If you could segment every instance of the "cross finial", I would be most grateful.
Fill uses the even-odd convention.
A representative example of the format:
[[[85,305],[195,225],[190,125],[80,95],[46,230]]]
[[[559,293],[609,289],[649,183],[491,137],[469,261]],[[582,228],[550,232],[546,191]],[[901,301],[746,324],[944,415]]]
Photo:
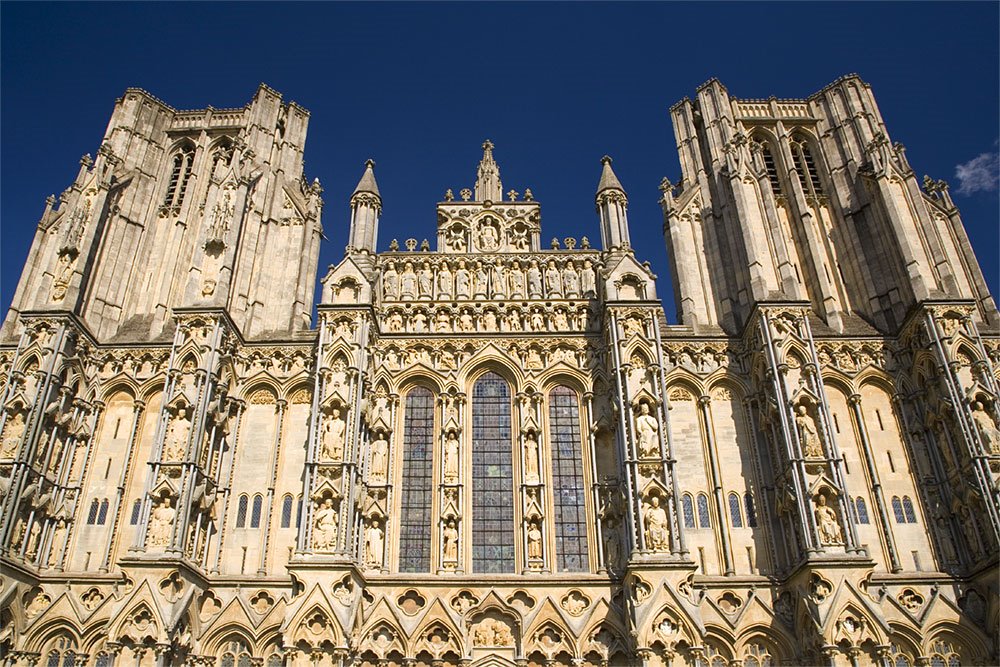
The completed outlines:
[[[482,145],[482,148],[487,152],[491,151],[494,147],[494,144],[488,139],[486,139]]]

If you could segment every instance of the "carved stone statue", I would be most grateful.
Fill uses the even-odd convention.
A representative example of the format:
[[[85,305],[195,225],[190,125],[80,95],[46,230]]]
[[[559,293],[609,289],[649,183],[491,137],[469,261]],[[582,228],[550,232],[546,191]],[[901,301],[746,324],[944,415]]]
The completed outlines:
[[[532,260],[528,269],[527,274],[528,296],[532,298],[540,298],[542,295],[542,276],[541,271],[538,266],[538,261]]]
[[[481,262],[476,262],[473,273],[474,283],[473,281],[474,298],[485,298],[487,294],[489,277],[486,269]]]
[[[497,299],[505,298],[507,286],[505,282],[505,274],[503,264],[497,263],[489,266],[490,278],[490,291],[492,298]]]
[[[594,271],[591,260],[584,260],[583,268],[580,275],[581,293],[582,297],[592,297],[596,296],[596,281]]]
[[[313,547],[318,550],[330,550],[335,547],[337,535],[339,518],[337,512],[333,507],[333,500],[327,497],[323,502],[321,506],[316,512],[314,519],[313,540]]]
[[[546,294],[549,298],[557,298],[561,296],[561,275],[554,261],[550,260],[545,271],[544,278],[545,282]]]
[[[464,260],[458,262],[458,267],[454,275],[455,295],[457,299],[468,299],[471,295],[471,277]]]
[[[827,505],[826,497],[820,494],[816,499],[816,504],[815,515],[820,539],[821,543],[826,545],[833,544],[839,544],[843,541],[841,529],[835,511]]]
[[[530,560],[542,560],[542,534],[537,521],[532,521],[527,532],[528,556]]]
[[[322,459],[329,461],[337,461],[342,460],[345,441],[346,423],[340,416],[340,410],[334,407],[331,417],[325,422],[322,440]]]
[[[646,545],[648,549],[655,551],[662,551],[668,548],[669,532],[669,528],[667,516],[664,508],[660,506],[660,501],[658,496],[653,496],[650,501],[650,506],[645,510],[644,517],[646,532]]]
[[[365,532],[364,559],[366,564],[373,568],[379,568],[382,566],[384,535],[380,523],[377,519],[373,519],[371,523]]]
[[[173,462],[183,460],[186,451],[187,443],[191,428],[191,423],[187,416],[187,412],[185,408],[180,408],[175,416],[170,422],[164,444],[164,460]]]
[[[566,298],[573,298],[580,296],[580,277],[572,261],[567,261],[562,273],[563,292]]]
[[[387,264],[382,276],[382,282],[384,294],[386,300],[396,300],[399,296],[399,276],[392,262]]]
[[[437,295],[439,299],[451,298],[453,286],[453,276],[447,264],[443,263],[438,269],[437,278]]]
[[[645,402],[639,403],[639,415],[635,417],[636,426],[637,442],[640,456],[644,458],[655,458],[660,456],[660,444],[658,431],[659,425],[656,418],[649,414],[649,405]]]
[[[0,458],[11,458],[15,455],[21,439],[25,430],[25,426],[24,414],[20,411],[15,411],[9,418],[6,424],[3,432],[2,445],[0,445]]]
[[[610,525],[606,525],[604,534],[605,562],[606,567],[611,570],[615,570],[619,567],[621,560],[621,545],[618,530]]]
[[[478,243],[480,249],[486,251],[495,250],[499,244],[499,239],[497,229],[491,224],[484,224],[480,231]]]
[[[443,531],[443,554],[445,562],[456,562],[458,557],[458,544],[459,534],[454,520],[449,520]]]
[[[433,278],[433,274],[431,270],[429,262],[425,262],[419,272],[417,277],[419,293],[419,298],[424,299],[432,299]]]
[[[170,497],[165,497],[156,507],[151,514],[148,535],[148,544],[153,547],[163,547],[169,544],[174,523],[176,516],[176,510],[172,507],[172,503]]]
[[[538,444],[537,439],[533,432],[528,432],[525,436],[525,481],[530,484],[534,484],[539,482],[538,454]]]
[[[450,431],[447,436],[445,446],[444,479],[445,483],[454,483],[458,481],[459,453],[459,443],[455,431]]]
[[[805,456],[812,458],[816,457],[820,459],[823,455],[822,442],[815,421],[809,413],[806,405],[799,405],[795,419],[796,426]]]
[[[996,455],[1000,454],[1000,433],[992,416],[986,411],[984,406],[981,402],[977,401],[973,407],[972,415],[974,423],[984,446],[990,454]]]
[[[383,432],[378,430],[374,440],[371,444],[371,480],[378,482],[385,482],[387,470],[388,443]]]
[[[518,262],[514,261],[511,265],[507,278],[508,295],[512,298],[524,297],[524,275]]]

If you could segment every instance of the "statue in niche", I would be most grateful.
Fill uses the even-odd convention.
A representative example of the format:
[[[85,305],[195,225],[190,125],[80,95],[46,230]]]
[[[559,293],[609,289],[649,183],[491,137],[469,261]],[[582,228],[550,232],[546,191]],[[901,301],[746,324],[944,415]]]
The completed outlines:
[[[442,310],[437,313],[435,321],[435,331],[440,332],[451,332],[451,320],[448,312]]]
[[[517,310],[511,309],[505,317],[506,329],[507,331],[518,332],[522,330],[520,315]]]
[[[477,647],[508,647],[514,645],[514,640],[509,625],[501,620],[487,617],[477,625],[473,632],[473,644]]]
[[[533,431],[528,431],[525,435],[525,482],[531,484],[537,484],[539,480],[538,453],[538,444],[537,439]]]
[[[450,299],[452,295],[453,283],[453,275],[447,263],[442,263],[438,269],[437,278],[437,295],[439,299]]]
[[[508,293],[511,298],[524,297],[524,275],[518,262],[513,261],[507,277],[508,283]]]
[[[973,407],[972,415],[974,423],[984,446],[990,454],[995,455],[1000,454],[1000,433],[993,418],[986,410],[982,402],[976,401]]]
[[[414,333],[422,333],[427,331],[427,317],[423,311],[416,311],[411,318],[411,328]]]
[[[547,265],[544,275],[546,294],[549,298],[557,298],[561,296],[561,275],[554,260],[550,260]]]
[[[403,332],[403,318],[401,313],[397,312],[393,312],[389,317],[388,322],[388,331],[391,333]]]
[[[450,519],[443,530],[443,554],[445,562],[456,562],[458,557],[458,544],[459,534],[453,519]]]
[[[487,223],[481,227],[479,237],[479,249],[486,251],[496,250],[499,245],[499,236],[496,228],[493,224]]]
[[[17,451],[21,439],[25,431],[26,423],[25,425],[24,413],[19,410],[14,412],[8,419],[3,432],[2,445],[0,445],[0,458],[8,459],[13,458]]]
[[[335,546],[337,537],[339,518],[337,512],[333,506],[333,500],[330,498],[325,498],[314,516],[313,545],[314,549],[321,550],[332,550]]]
[[[471,313],[467,310],[463,310],[459,317],[460,330],[463,332],[471,332],[475,331],[475,323]]]
[[[663,551],[668,548],[669,532],[669,526],[667,516],[664,508],[660,506],[660,500],[658,496],[653,496],[644,514],[647,548],[653,551]]]
[[[553,329],[556,331],[567,331],[569,328],[569,324],[566,311],[560,308],[555,311],[553,319]]]
[[[148,542],[150,546],[157,547],[163,547],[169,544],[176,514],[176,510],[172,507],[172,503],[170,497],[164,497],[151,514],[148,535]]]
[[[465,229],[460,225],[453,225],[448,231],[448,236],[446,242],[449,249],[454,252],[461,253],[466,251],[466,246]]]
[[[525,366],[529,369],[541,369],[543,366],[543,362],[540,351],[536,348],[532,347],[527,351]]]
[[[563,269],[562,276],[563,290],[566,298],[570,298],[579,297],[580,293],[580,278],[572,260],[566,262],[565,268]]]
[[[471,295],[471,287],[470,283],[471,277],[464,260],[460,260],[454,276],[455,296],[459,299],[469,299]]]
[[[816,423],[810,414],[806,405],[802,404],[797,407],[797,414],[795,418],[796,428],[803,448],[804,456],[811,458],[823,458],[823,452],[822,441],[819,434]]]
[[[458,480],[459,456],[459,443],[455,431],[449,431],[447,435],[445,446],[444,479],[445,483],[456,483]]]
[[[403,299],[414,299],[417,295],[417,278],[414,272],[412,262],[406,262],[402,273],[399,280],[400,288],[400,297]]]
[[[58,263],[54,275],[51,293],[51,300],[55,302],[61,301],[65,298],[72,276],[76,261],[75,251],[64,251],[59,254],[58,259]]]
[[[827,501],[825,495],[817,495],[816,502],[815,516],[821,544],[827,545],[842,543],[843,539],[841,530],[835,510],[827,505]]]
[[[605,565],[610,570],[614,570],[619,567],[621,560],[621,546],[619,534],[617,529],[609,522],[605,525],[604,540],[604,547]]]
[[[187,417],[187,410],[183,407],[177,410],[177,414],[170,422],[164,444],[164,460],[173,462],[182,461],[186,453],[187,443],[191,428],[191,422]]]
[[[535,309],[531,311],[530,320],[531,331],[544,331],[546,330],[544,314],[540,309]]]
[[[501,299],[505,298],[506,290],[503,265],[499,263],[489,265],[491,293],[493,299]]]
[[[639,413],[635,419],[639,453],[642,458],[658,458],[660,454],[659,425],[655,416],[650,414],[650,408],[648,402],[641,402],[639,405]]]
[[[583,268],[580,275],[581,293],[583,297],[596,297],[596,280],[592,262],[588,259],[583,261]]]
[[[394,263],[388,262],[383,272],[382,281],[384,296],[385,300],[396,300],[399,296],[399,275],[396,270]]]
[[[528,553],[529,560],[542,560],[542,534],[537,521],[532,521],[527,531]]]
[[[529,298],[540,298],[542,295],[542,274],[539,268],[537,260],[532,260],[527,272],[528,294]]]
[[[519,225],[512,229],[510,233],[512,246],[517,251],[527,251],[529,247],[528,233],[527,229],[520,225]]]
[[[480,261],[476,261],[473,274],[473,282],[474,298],[478,299],[487,297],[489,277],[487,270]]]
[[[483,316],[483,330],[487,332],[494,332],[498,330],[498,324],[496,312],[492,310],[486,310]]]
[[[376,432],[374,441],[371,444],[371,477],[373,481],[380,482],[385,482],[387,471],[388,443],[383,432],[380,430]]]
[[[417,276],[419,293],[419,299],[431,299],[433,296],[433,273],[428,262],[424,262]]]
[[[381,568],[382,564],[383,552],[384,535],[378,519],[373,519],[365,532],[365,541],[364,552],[366,565],[374,569]]]
[[[329,418],[325,421],[322,442],[322,456],[324,460],[331,461],[338,461],[342,459],[345,444],[346,422],[340,416],[340,408],[334,408]]]

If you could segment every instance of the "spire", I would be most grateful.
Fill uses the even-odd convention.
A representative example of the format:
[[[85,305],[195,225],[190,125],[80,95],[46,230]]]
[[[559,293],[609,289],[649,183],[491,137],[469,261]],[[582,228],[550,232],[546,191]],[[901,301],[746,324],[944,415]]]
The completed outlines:
[[[488,138],[482,145],[484,154],[478,168],[475,186],[475,201],[502,201],[502,184],[500,179],[499,168],[493,157],[492,150],[495,146]]]
[[[598,196],[603,191],[611,189],[618,190],[624,193],[624,189],[615,174],[611,166],[612,160],[609,156],[605,155],[601,160],[603,165],[602,172],[597,191]]]
[[[368,159],[365,164],[366,168],[358,184],[353,193],[355,195],[359,193],[370,193],[380,198],[380,193],[375,178],[373,169],[375,165],[374,160]]]

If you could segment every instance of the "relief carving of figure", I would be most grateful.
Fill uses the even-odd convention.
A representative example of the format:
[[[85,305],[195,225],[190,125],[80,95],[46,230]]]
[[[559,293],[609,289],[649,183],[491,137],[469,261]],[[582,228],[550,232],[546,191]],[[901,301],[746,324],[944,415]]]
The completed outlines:
[[[185,408],[180,408],[175,416],[170,422],[164,444],[164,460],[174,462],[183,460],[186,450],[188,438],[191,428],[191,422],[187,417],[187,413]]]
[[[544,278],[545,282],[546,294],[549,298],[557,298],[561,296],[561,275],[554,261],[550,260],[545,271]]]
[[[438,270],[437,279],[437,294],[439,299],[450,299],[452,295],[453,281],[453,275],[446,263],[442,263]]]
[[[525,436],[525,481],[530,484],[535,484],[539,482],[538,453],[538,444],[537,439],[533,432],[529,431]]]
[[[453,562],[457,561],[458,555],[458,544],[459,534],[454,520],[449,520],[443,531],[443,553],[445,562]]]
[[[528,233],[527,229],[519,226],[511,230],[510,234],[511,236],[511,242],[515,250],[520,251],[525,251],[529,249]]]
[[[986,410],[982,402],[976,401],[973,407],[972,415],[974,423],[984,446],[990,454],[996,455],[1000,454],[1000,432],[993,418]]]
[[[538,261],[532,260],[527,272],[528,294],[529,298],[540,298],[542,295],[542,276],[541,271],[538,266]]]
[[[528,550],[528,558],[531,560],[542,560],[542,534],[537,521],[532,521],[527,532]]]
[[[424,299],[432,299],[433,279],[433,273],[431,270],[429,262],[425,262],[417,275],[419,294],[419,298]]]
[[[450,250],[454,252],[461,253],[466,251],[466,246],[465,229],[460,225],[453,225],[448,232],[448,237],[446,242]]]
[[[644,514],[646,533],[647,548],[656,551],[663,551],[668,547],[669,531],[668,519],[664,508],[660,506],[660,501],[658,496],[653,496],[650,501],[650,505],[646,510]]]
[[[153,511],[150,517],[148,540],[149,545],[155,547],[163,547],[169,544],[176,514],[176,510],[171,505],[171,499],[165,496]]]
[[[385,482],[387,471],[388,447],[388,443],[383,432],[380,430],[376,433],[374,441],[371,444],[371,479],[376,482]]]
[[[795,419],[796,426],[805,456],[812,458],[821,458],[823,454],[822,442],[815,421],[809,413],[806,405],[799,405]]]
[[[338,461],[342,459],[345,442],[346,423],[340,416],[340,409],[335,407],[332,411],[331,417],[326,420],[322,440],[322,456],[325,461]]]
[[[2,446],[0,446],[0,458],[13,458],[16,453],[19,444],[25,430],[25,426],[24,414],[20,411],[15,411],[9,418],[3,431]]]
[[[635,417],[636,424],[637,442],[640,456],[644,458],[656,458],[660,456],[659,424],[654,416],[649,414],[650,411],[648,403],[643,402],[639,404],[639,415]]]
[[[479,248],[482,250],[488,251],[497,249],[499,242],[499,237],[496,227],[491,224],[484,224],[481,228],[479,236]]]
[[[416,297],[417,293],[417,280],[416,275],[413,270],[413,264],[407,261],[404,266],[404,270],[400,277],[400,297],[403,299],[412,299]]]
[[[396,300],[399,296],[399,275],[396,270],[393,262],[388,262],[383,273],[382,280],[384,295],[385,300]]]
[[[447,437],[445,445],[444,479],[445,483],[456,483],[458,480],[459,456],[459,443],[457,438],[457,434],[453,431],[449,431]]]
[[[382,564],[384,536],[383,532],[377,519],[373,519],[370,526],[365,530],[365,546],[364,551],[365,559],[365,563],[372,568],[381,568]]]
[[[469,299],[471,295],[471,285],[470,283],[471,277],[464,260],[458,262],[458,267],[454,275],[455,295],[457,299]]]
[[[333,502],[331,498],[326,498],[316,513],[314,518],[313,539],[313,545],[316,550],[332,550],[335,546],[337,537],[339,517],[333,506]]]
[[[821,543],[825,545],[842,543],[843,539],[841,530],[836,513],[833,509],[827,505],[826,497],[820,494],[816,499],[816,504],[815,515],[820,539]]]
[[[463,310],[459,318],[459,323],[461,331],[466,332],[471,332],[475,331],[475,322],[469,310]]]

